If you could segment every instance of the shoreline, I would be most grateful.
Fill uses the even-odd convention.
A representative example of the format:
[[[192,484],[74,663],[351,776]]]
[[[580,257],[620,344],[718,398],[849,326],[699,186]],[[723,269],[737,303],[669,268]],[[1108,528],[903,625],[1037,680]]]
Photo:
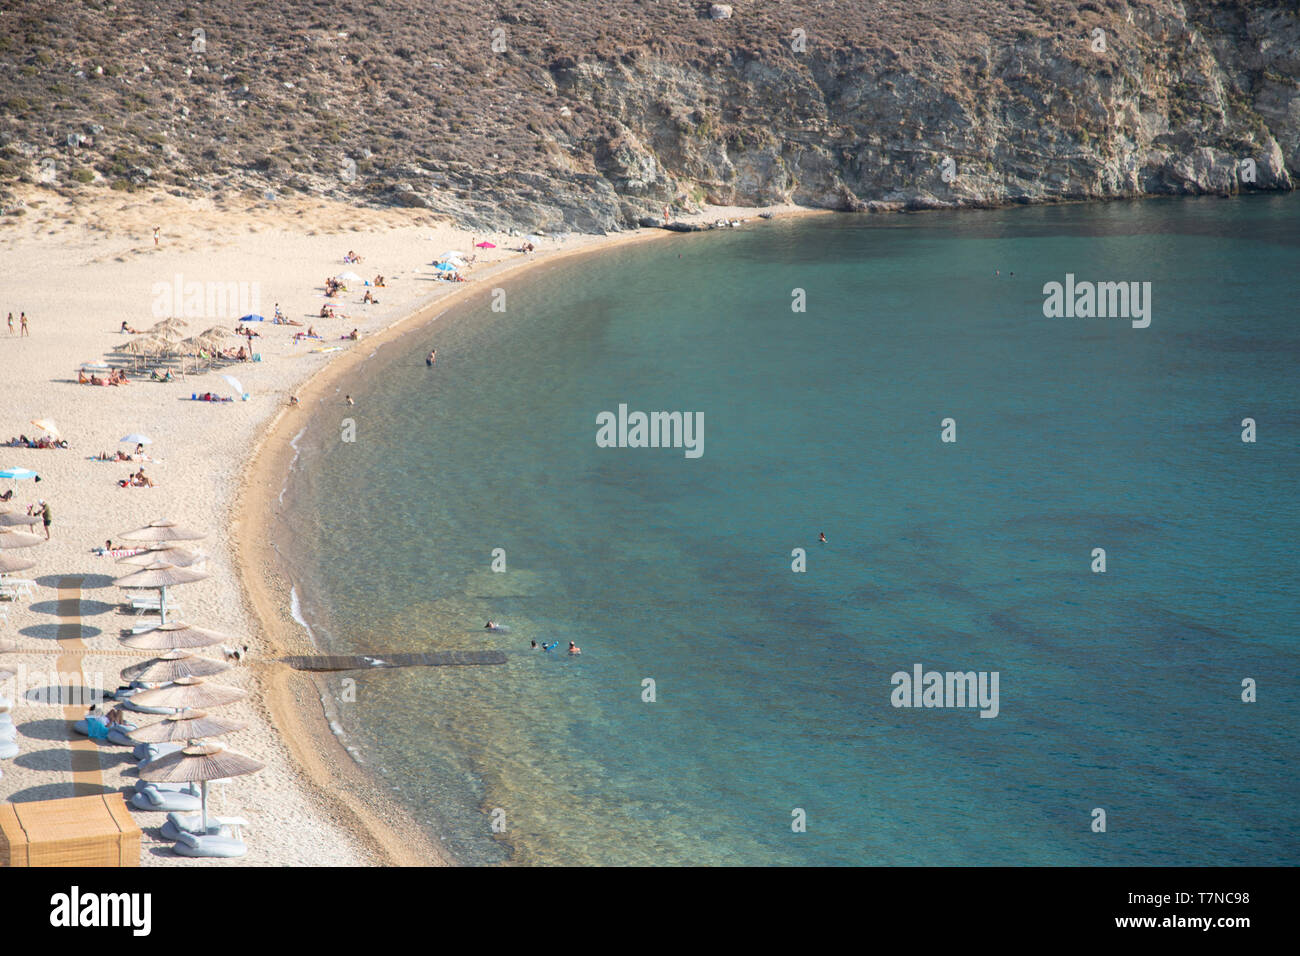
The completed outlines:
[[[281,488],[297,452],[290,444],[304,426],[298,413],[316,407],[376,351],[428,328],[480,290],[483,278],[515,278],[546,266],[642,242],[658,240],[679,234],[668,229],[644,229],[606,236],[578,248],[546,252],[533,258],[506,260],[473,272],[474,281],[416,306],[366,338],[368,348],[338,355],[297,386],[298,407],[283,405],[265,423],[244,464],[232,511],[232,552],[247,603],[272,653],[319,653],[304,626],[291,615],[289,597],[295,585],[274,543],[255,529],[267,527],[281,507]],[[396,801],[381,792],[367,772],[361,769],[332,730],[315,679],[280,665],[267,682],[265,701],[275,724],[285,729],[284,742],[317,798],[360,824],[359,835],[384,866],[456,865],[456,861],[425,838],[423,830]],[[831,210],[801,209],[773,213],[772,220],[835,214]],[[305,712],[314,703],[319,709],[319,719]],[[710,215],[700,214],[693,221],[710,221]],[[744,211],[748,219],[762,210]],[[316,701],[306,700],[308,688]]]

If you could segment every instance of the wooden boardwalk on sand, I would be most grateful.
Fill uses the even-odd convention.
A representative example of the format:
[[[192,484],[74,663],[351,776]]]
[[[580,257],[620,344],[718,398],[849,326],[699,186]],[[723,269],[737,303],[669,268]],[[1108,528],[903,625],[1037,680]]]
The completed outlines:
[[[302,671],[334,671],[419,666],[465,666],[506,664],[507,658],[502,651],[441,651],[422,653],[404,653],[361,655],[311,656],[290,656],[281,659],[294,669]]]

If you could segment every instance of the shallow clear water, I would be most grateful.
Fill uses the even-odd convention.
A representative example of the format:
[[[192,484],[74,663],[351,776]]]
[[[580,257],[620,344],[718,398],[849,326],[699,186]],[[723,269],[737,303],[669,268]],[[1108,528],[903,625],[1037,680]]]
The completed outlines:
[[[317,408],[288,487],[289,520],[274,526],[321,644],[331,652],[496,648],[508,653],[508,665],[359,673],[355,701],[336,704],[347,741],[463,862],[781,864],[1294,864],[1300,839],[1295,626],[1300,428],[1297,393],[1300,202],[1287,197],[1172,201],[780,222],[623,248],[505,283],[507,311],[490,311],[490,279],[473,302],[373,356],[341,389],[358,403]],[[1152,325],[1137,330],[1125,319],[1044,318],[1042,286],[1066,277],[1152,282]],[[628,407],[704,413],[704,455],[692,460],[679,449],[597,448],[596,413]],[[891,708],[891,674],[925,669],[999,672],[1000,711]],[[1258,681],[1259,703],[1240,702],[1242,679]],[[1240,441],[1242,418],[1257,419],[1258,443]],[[1094,807],[1107,810],[1108,833],[1089,831]],[[1107,573],[1090,572],[1093,548],[1106,548]],[[940,421],[956,419],[957,442],[940,442]],[[807,549],[807,572],[792,573],[792,548]],[[529,640],[562,642],[555,653],[530,652]],[[807,312],[791,312],[792,289],[806,290]],[[345,417],[356,419],[356,442],[339,440]],[[806,811],[807,833],[791,832],[794,808]],[[484,633],[487,617],[510,625],[511,634]],[[507,572],[492,572],[494,548],[505,549]],[[574,660],[559,653],[570,639],[585,652]]]

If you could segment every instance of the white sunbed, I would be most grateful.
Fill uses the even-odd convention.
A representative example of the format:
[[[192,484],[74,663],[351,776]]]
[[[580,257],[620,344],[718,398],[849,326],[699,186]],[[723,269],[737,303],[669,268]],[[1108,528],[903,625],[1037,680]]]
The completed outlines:
[[[7,576],[0,577],[0,589],[10,590],[20,595],[30,598],[34,595],[34,590],[37,585],[36,581],[28,579],[15,578]]]

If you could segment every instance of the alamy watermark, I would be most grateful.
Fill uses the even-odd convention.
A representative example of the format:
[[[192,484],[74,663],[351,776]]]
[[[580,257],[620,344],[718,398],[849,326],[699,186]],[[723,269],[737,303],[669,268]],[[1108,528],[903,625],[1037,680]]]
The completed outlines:
[[[897,671],[890,677],[894,688],[890,696],[890,704],[896,708],[979,708],[981,718],[995,718],[999,712],[999,692],[1000,672],[979,671],[953,672],[924,671],[922,663],[915,663],[911,672]]]
[[[260,282],[204,282],[194,281],[186,282],[182,274],[176,273],[171,282],[161,281],[153,284],[150,291],[154,298],[150,309],[155,318],[189,318],[232,319],[260,312]]]
[[[1109,282],[1076,281],[1073,273],[1066,275],[1065,283],[1047,282],[1042,290],[1044,296],[1043,315],[1049,318],[1129,318],[1133,328],[1147,328],[1151,320],[1151,281]]]
[[[647,413],[639,411],[628,412],[627,404],[619,404],[618,412],[602,411],[596,415],[596,445],[601,448],[682,448],[686,458],[700,458],[704,452],[704,425],[702,412],[659,411]]]
[[[15,703],[35,704],[62,707],[88,708],[105,700],[103,673],[84,674],[80,671],[60,672],[53,670],[30,670],[24,666],[19,666],[13,673],[12,682],[8,680],[0,682],[0,693],[13,699]]]

